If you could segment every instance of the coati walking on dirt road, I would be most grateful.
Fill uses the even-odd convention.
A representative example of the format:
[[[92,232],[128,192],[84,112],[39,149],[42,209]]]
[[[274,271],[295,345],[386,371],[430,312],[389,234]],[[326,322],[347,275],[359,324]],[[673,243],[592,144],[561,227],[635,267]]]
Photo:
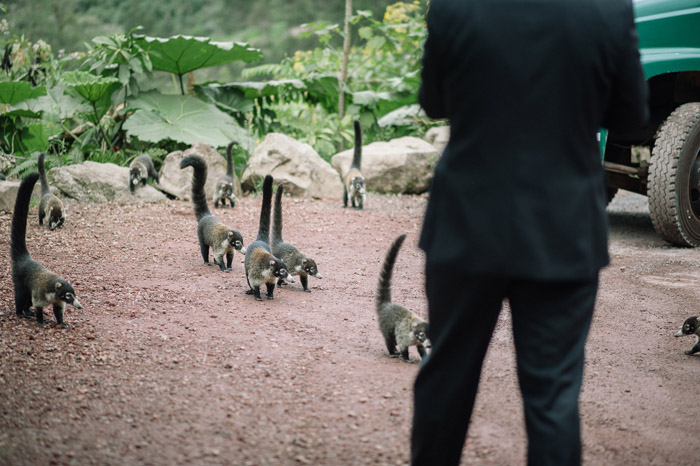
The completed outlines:
[[[26,227],[30,199],[35,184],[40,175],[36,173],[32,173],[21,182],[15,203],[11,229],[11,246],[12,276],[14,285],[16,314],[20,317],[30,317],[35,315],[38,323],[45,324],[43,310],[46,306],[51,305],[58,325],[65,327],[64,320],[65,305],[69,304],[81,310],[82,306],[75,295],[75,291],[70,283],[48,270],[30,257],[26,243]],[[35,313],[30,312],[30,306],[34,307]]]

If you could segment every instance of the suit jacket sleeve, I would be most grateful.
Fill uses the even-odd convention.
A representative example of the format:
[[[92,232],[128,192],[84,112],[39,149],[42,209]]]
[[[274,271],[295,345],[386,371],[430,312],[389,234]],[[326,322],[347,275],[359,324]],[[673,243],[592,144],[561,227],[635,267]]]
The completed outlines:
[[[615,132],[623,132],[636,130],[648,123],[650,116],[648,101],[648,90],[640,60],[638,45],[638,35],[634,21],[634,16],[631,2],[626,2],[627,6],[623,13],[622,36],[620,41],[616,72],[614,77],[610,102],[603,121],[603,127]]]
[[[434,10],[430,8],[427,17],[428,36],[425,43],[422,64],[421,76],[422,80],[419,92],[419,103],[430,118],[436,119],[448,117],[447,110],[444,105],[444,93],[442,89],[442,83],[440,54],[440,50],[437,43],[439,39],[436,34],[436,20]]]

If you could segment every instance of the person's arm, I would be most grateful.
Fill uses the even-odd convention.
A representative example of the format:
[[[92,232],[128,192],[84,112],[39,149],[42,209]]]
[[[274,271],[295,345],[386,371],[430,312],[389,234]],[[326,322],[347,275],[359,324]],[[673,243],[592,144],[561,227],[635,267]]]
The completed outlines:
[[[608,130],[624,132],[639,129],[648,123],[650,116],[648,101],[648,89],[640,60],[640,55],[638,47],[638,34],[634,22],[632,3],[628,1],[628,7],[625,12],[624,34],[622,40],[621,49],[617,63],[618,67],[614,80],[611,98],[603,124]]]
[[[445,97],[442,82],[441,61],[439,58],[440,54],[437,43],[437,39],[434,32],[438,27],[432,7],[427,14],[428,36],[425,43],[422,64],[421,76],[422,80],[419,92],[419,103],[430,118],[436,119],[448,117],[443,103]]]

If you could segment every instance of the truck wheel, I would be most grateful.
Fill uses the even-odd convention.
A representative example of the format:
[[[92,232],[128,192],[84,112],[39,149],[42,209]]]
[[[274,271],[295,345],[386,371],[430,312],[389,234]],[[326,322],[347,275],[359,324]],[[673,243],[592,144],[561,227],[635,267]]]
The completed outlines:
[[[665,240],[678,246],[700,246],[700,103],[687,103],[676,108],[662,125],[652,151],[648,180],[648,197],[651,220],[657,233]]]

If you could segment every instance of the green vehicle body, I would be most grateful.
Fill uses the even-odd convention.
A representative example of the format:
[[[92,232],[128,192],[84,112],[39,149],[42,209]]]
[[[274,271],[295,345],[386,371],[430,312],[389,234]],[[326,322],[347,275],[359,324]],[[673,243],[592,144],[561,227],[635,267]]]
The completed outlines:
[[[600,141],[604,164],[608,177],[608,201],[612,199],[619,188],[649,196],[650,213],[657,232],[666,240],[673,244],[685,246],[700,246],[700,132],[700,0],[635,0],[634,4],[641,59],[650,92],[651,126],[634,134],[607,134],[602,130]]]

